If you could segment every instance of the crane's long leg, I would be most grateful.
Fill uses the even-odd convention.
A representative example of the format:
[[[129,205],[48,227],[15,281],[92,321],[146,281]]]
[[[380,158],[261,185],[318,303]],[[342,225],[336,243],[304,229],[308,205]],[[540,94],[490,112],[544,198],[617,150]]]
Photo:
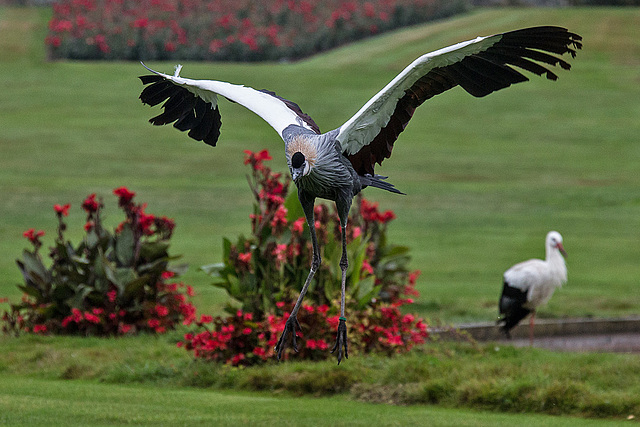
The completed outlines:
[[[297,353],[297,338],[296,333],[301,329],[297,318],[297,314],[302,304],[304,297],[313,278],[321,263],[321,259],[315,230],[314,209],[314,204],[315,198],[309,197],[299,191],[299,198],[303,208],[310,231],[312,242],[313,254],[311,268],[297,301],[292,310],[289,317],[285,323],[285,327],[275,349],[279,361],[284,350],[289,335],[291,334],[292,347]]]
[[[338,365],[341,362],[344,348],[344,355],[348,360],[348,344],[346,323],[345,310],[346,275],[348,267],[348,261],[346,235],[347,221],[351,201],[350,199],[345,203],[336,202],[337,209],[340,217],[342,237],[342,254],[340,262],[341,272],[341,305],[339,323],[337,333],[336,342],[331,352],[332,353],[337,352]]]

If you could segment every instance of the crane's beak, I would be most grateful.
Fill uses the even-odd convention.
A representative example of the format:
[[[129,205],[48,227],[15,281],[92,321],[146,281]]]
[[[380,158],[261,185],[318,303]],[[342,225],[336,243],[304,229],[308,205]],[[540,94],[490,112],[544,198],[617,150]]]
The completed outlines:
[[[294,182],[298,182],[296,181],[303,175],[303,171],[302,168],[297,168],[299,169],[293,169],[292,172],[292,178]]]
[[[560,244],[559,241],[556,246],[557,248],[566,259],[568,256],[568,255],[563,246],[561,242]]]

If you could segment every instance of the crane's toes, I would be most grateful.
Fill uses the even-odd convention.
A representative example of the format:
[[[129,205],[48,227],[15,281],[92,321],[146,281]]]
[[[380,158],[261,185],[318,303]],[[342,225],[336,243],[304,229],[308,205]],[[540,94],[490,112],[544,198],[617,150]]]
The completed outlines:
[[[331,351],[332,354],[337,350],[337,354],[338,366],[342,359],[343,354],[346,359],[348,359],[348,342],[347,335],[346,320],[344,317],[340,317],[337,334],[336,343]]]
[[[284,351],[286,347],[287,340],[289,335],[291,335],[292,347],[295,352],[298,352],[297,343],[297,331],[302,330],[296,316],[292,316],[286,321],[284,329],[280,338],[274,349],[277,355],[277,359],[280,360]]]

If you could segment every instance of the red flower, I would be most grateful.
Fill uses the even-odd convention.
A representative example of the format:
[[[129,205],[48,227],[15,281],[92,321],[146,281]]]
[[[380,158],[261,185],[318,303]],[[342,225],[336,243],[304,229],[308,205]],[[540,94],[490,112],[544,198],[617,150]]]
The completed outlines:
[[[114,189],[113,193],[117,196],[119,197],[119,206],[125,206],[130,203],[133,198],[135,195],[135,193],[128,190],[126,187],[123,186],[118,188]]]
[[[31,228],[23,233],[23,236],[29,240],[32,243],[36,245],[40,245],[41,243],[39,239],[41,237],[45,235],[45,233],[42,229],[36,232],[35,229]]]
[[[374,274],[374,270],[373,268],[367,260],[365,258],[362,263],[362,271],[368,273],[369,275],[373,275]]]
[[[324,304],[317,307],[317,311],[322,314],[326,314],[328,311],[330,307],[328,305]]]
[[[277,267],[281,266],[284,261],[286,260],[287,246],[286,244],[277,244],[275,248],[273,250],[272,255],[276,257],[275,261]]]
[[[199,323],[209,323],[213,322],[213,317],[209,315],[201,315],[201,317]]]
[[[247,253],[242,253],[238,254],[238,258],[242,263],[249,264],[251,260],[252,256],[252,252],[245,252]]]
[[[269,154],[267,150],[263,150],[258,153],[255,153],[249,150],[244,150],[245,156],[244,165],[251,164],[254,170],[262,170],[263,167],[262,162],[266,160],[272,160],[272,158]]]
[[[57,204],[54,204],[54,211],[60,216],[68,216],[69,211],[70,207],[70,204],[61,205]]]
[[[115,302],[117,296],[117,292],[116,290],[112,290],[107,292],[107,295],[109,302]]]
[[[154,318],[155,319],[149,319],[147,323],[150,328],[156,328],[160,326],[160,322],[159,320]]]
[[[119,326],[119,331],[121,334],[125,334],[129,333],[132,329],[132,326],[127,324],[121,323]]]
[[[241,353],[237,354],[231,359],[231,364],[235,366],[236,365],[238,365],[241,361],[245,359],[245,355]]]
[[[84,315],[85,320],[91,323],[98,324],[100,323],[100,321],[99,317],[91,313],[87,312],[85,312]]]
[[[162,305],[158,304],[157,306],[156,304],[155,310],[158,316],[163,317],[167,316],[169,313],[169,309],[166,307]]]
[[[138,214],[138,225],[143,234],[148,235],[153,235],[153,230],[152,232],[151,227],[155,222],[155,216],[152,214],[147,214],[143,211],[146,207],[146,204],[139,209]]]
[[[304,217],[299,217],[292,225],[292,231],[297,234],[300,235],[302,234],[304,225],[305,219]]]
[[[386,210],[382,215],[379,215],[379,219],[382,223],[386,223],[396,218],[395,214],[390,210]]]
[[[81,205],[84,210],[89,213],[93,213],[97,211],[99,209],[100,205],[98,201],[96,199],[96,195],[97,194],[93,193],[86,198]]]
[[[134,28],[145,28],[148,26],[149,22],[148,18],[140,18],[133,21],[132,26]]]
[[[33,331],[35,333],[46,333],[47,331],[47,326],[43,324],[36,324],[35,326],[34,324]]]

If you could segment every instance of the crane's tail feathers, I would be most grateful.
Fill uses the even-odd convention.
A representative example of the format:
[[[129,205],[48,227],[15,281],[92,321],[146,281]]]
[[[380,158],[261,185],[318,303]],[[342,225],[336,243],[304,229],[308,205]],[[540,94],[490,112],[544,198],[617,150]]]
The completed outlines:
[[[392,184],[385,181],[388,177],[379,175],[371,175],[367,174],[360,177],[361,183],[365,186],[369,186],[389,191],[394,193],[399,194],[405,195],[406,194],[400,191]]]

